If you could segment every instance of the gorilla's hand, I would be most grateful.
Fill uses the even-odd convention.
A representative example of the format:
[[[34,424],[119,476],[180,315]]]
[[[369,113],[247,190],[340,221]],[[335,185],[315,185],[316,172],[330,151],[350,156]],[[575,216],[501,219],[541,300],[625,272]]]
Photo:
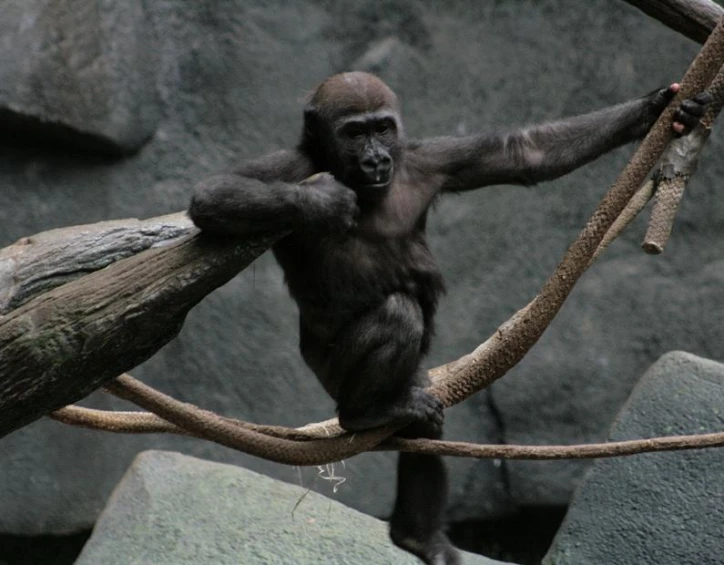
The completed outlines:
[[[707,109],[708,104],[712,103],[713,97],[706,91],[702,91],[697,94],[691,99],[684,100],[674,115],[674,121],[673,128],[675,132],[681,135],[686,135],[697,125]]]
[[[353,190],[338,181],[329,173],[318,173],[300,182],[300,193],[303,202],[302,206],[306,223],[334,232],[346,232],[355,225],[355,220],[359,213],[356,194]]]
[[[712,101],[712,97],[707,91],[702,91],[690,99],[684,100],[674,114],[674,122],[672,127],[677,134],[684,135],[688,134],[697,125],[704,114],[708,106]],[[679,91],[680,87],[679,83],[674,83],[667,88],[661,89],[654,92],[650,96],[653,119],[655,120],[658,116]]]

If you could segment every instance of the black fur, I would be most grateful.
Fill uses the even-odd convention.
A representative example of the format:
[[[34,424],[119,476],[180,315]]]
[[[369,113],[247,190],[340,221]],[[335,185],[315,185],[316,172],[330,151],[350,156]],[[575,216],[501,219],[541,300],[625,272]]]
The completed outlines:
[[[439,401],[423,390],[428,383],[420,362],[429,348],[437,302],[444,290],[442,277],[425,239],[426,214],[436,197],[446,191],[463,191],[494,184],[532,184],[561,176],[614,148],[644,135],[673,94],[672,89],[657,91],[645,97],[590,114],[501,134],[485,133],[467,137],[406,142],[395,95],[378,79],[363,73],[348,73],[330,78],[317,91],[305,111],[305,126],[298,149],[278,152],[246,164],[235,173],[209,178],[198,185],[189,213],[201,229],[243,235],[269,230],[292,229],[293,233],[275,245],[274,252],[285,273],[288,289],[299,306],[301,355],[337,403],[340,423],[346,430],[357,431],[392,422],[407,423],[401,436],[440,438],[444,412]],[[459,558],[443,531],[447,488],[446,469],[440,456],[400,454],[398,474],[398,494],[391,520],[392,541],[433,565],[458,564]],[[701,114],[701,102],[686,102],[681,111],[691,129]]]

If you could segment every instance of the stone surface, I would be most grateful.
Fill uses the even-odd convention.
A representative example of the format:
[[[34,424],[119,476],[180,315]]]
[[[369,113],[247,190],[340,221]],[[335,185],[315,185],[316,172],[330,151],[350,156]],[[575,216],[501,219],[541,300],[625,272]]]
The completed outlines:
[[[563,524],[543,565],[629,565],[635,563],[665,565],[713,565],[720,562],[724,551],[722,528],[724,521],[724,449],[710,449],[641,455],[597,461],[576,494]],[[617,417],[610,435],[611,441],[660,436],[718,432],[724,429],[724,365],[680,352],[674,352],[664,356],[648,370]]]
[[[36,142],[42,138],[63,151],[70,143],[87,151],[102,151],[116,154],[137,150],[154,132],[160,118],[155,82],[156,54],[143,0],[127,0],[121,3],[110,0],[5,0],[0,7],[0,132],[8,136],[25,136]]]
[[[385,523],[300,487],[283,483],[237,467],[204,461],[176,453],[151,451],[140,454],[113,493],[76,565],[195,565],[199,563],[212,563],[216,565],[310,565],[324,564],[416,565],[418,560],[395,547],[389,540]],[[494,565],[503,563],[467,553],[463,557],[463,563],[469,565]],[[336,469],[343,477],[344,470]]]
[[[185,209],[195,181],[264,152],[297,143],[305,95],[329,74],[358,66],[377,71],[400,95],[408,134],[414,137],[506,128],[592,110],[643,94],[680,77],[699,47],[621,2],[545,0],[426,3],[402,0],[270,2],[155,0],[144,4],[153,47],[143,52],[157,59],[156,72],[144,74],[159,94],[162,114],[154,136],[136,153],[122,160],[0,139],[0,247],[47,229],[110,219],[153,216]],[[601,439],[641,373],[664,352],[678,348],[722,360],[724,257],[724,201],[719,193],[724,162],[713,157],[722,151],[722,136],[715,130],[682,207],[672,238],[663,257],[645,257],[638,248],[645,224],[640,220],[592,267],[543,339],[511,374],[485,393],[447,412],[447,438],[483,442],[574,443]],[[429,219],[430,240],[448,282],[429,365],[435,365],[467,353],[534,295],[631,153],[627,147],[563,179],[534,188],[496,187],[443,200]],[[179,398],[236,417],[264,423],[300,425],[330,417],[334,407],[298,356],[296,312],[272,257],[266,255],[192,311],[180,336],[133,375]],[[0,532],[74,531],[91,525],[110,491],[138,450],[155,447],[238,464],[296,483],[297,471],[193,440],[155,436],[125,437],[66,429],[54,422],[39,422],[0,440]],[[451,518],[491,518],[520,505],[566,504],[586,465],[574,462],[498,462],[457,460],[451,462]],[[383,518],[390,513],[395,457],[371,453],[347,461],[347,481],[334,495],[322,480],[314,488],[358,509]],[[132,10],[136,2],[114,2],[115,11]],[[305,485],[312,484],[316,469],[303,469]],[[359,488],[374,483],[374,494]]]

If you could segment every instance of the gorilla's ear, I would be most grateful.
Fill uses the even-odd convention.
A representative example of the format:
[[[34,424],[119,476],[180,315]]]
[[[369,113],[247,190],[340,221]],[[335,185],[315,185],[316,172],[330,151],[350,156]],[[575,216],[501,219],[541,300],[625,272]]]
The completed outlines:
[[[318,110],[315,106],[310,103],[306,105],[304,112],[304,134],[307,139],[313,139],[318,137],[319,127],[319,120],[320,118]]]

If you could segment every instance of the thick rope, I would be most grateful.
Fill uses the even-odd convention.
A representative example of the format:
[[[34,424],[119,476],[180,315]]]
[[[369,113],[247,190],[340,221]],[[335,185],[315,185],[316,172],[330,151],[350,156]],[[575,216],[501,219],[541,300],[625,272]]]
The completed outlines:
[[[616,219],[609,229],[593,255],[592,262],[613,242],[638,215],[644,208],[654,194],[655,183],[653,179],[648,179],[640,188],[629,201],[623,211]]]
[[[377,429],[371,432],[334,437],[329,439],[302,441],[273,436],[230,421],[211,412],[203,411],[190,404],[184,403],[163,394],[126,375],[122,375],[107,385],[107,389],[118,396],[125,398],[130,390],[138,406],[153,412],[165,420],[198,436],[231,448],[272,461],[293,465],[320,465],[340,460],[374,448],[380,441],[394,432],[397,428],[388,426]]]
[[[568,445],[486,445],[461,442],[426,440],[412,440],[393,437],[385,441],[378,449],[390,448],[395,450],[455,457],[534,460],[589,459],[628,456],[644,453],[724,447],[724,431],[716,433],[660,437],[654,438],[590,444]]]
[[[559,446],[479,444],[421,439],[413,440],[391,437],[374,447],[374,451],[396,450],[410,452],[472,458],[525,459],[530,460],[584,459],[625,456],[649,452],[698,449],[724,446],[724,433],[664,437],[616,442]],[[118,433],[171,433],[210,439],[204,435],[192,433],[161,418],[155,414],[144,412],[112,412],[69,406],[52,413],[51,418],[71,425]],[[230,424],[263,433],[267,436],[299,441],[305,441],[315,437],[301,430],[275,426],[262,426],[222,417],[186,404],[191,411],[198,411],[204,419],[220,418]],[[344,432],[335,424],[336,429],[330,435]],[[121,380],[127,384],[130,376],[125,374]],[[166,397],[163,403],[176,402],[170,397]],[[125,387],[123,396],[128,397]]]

